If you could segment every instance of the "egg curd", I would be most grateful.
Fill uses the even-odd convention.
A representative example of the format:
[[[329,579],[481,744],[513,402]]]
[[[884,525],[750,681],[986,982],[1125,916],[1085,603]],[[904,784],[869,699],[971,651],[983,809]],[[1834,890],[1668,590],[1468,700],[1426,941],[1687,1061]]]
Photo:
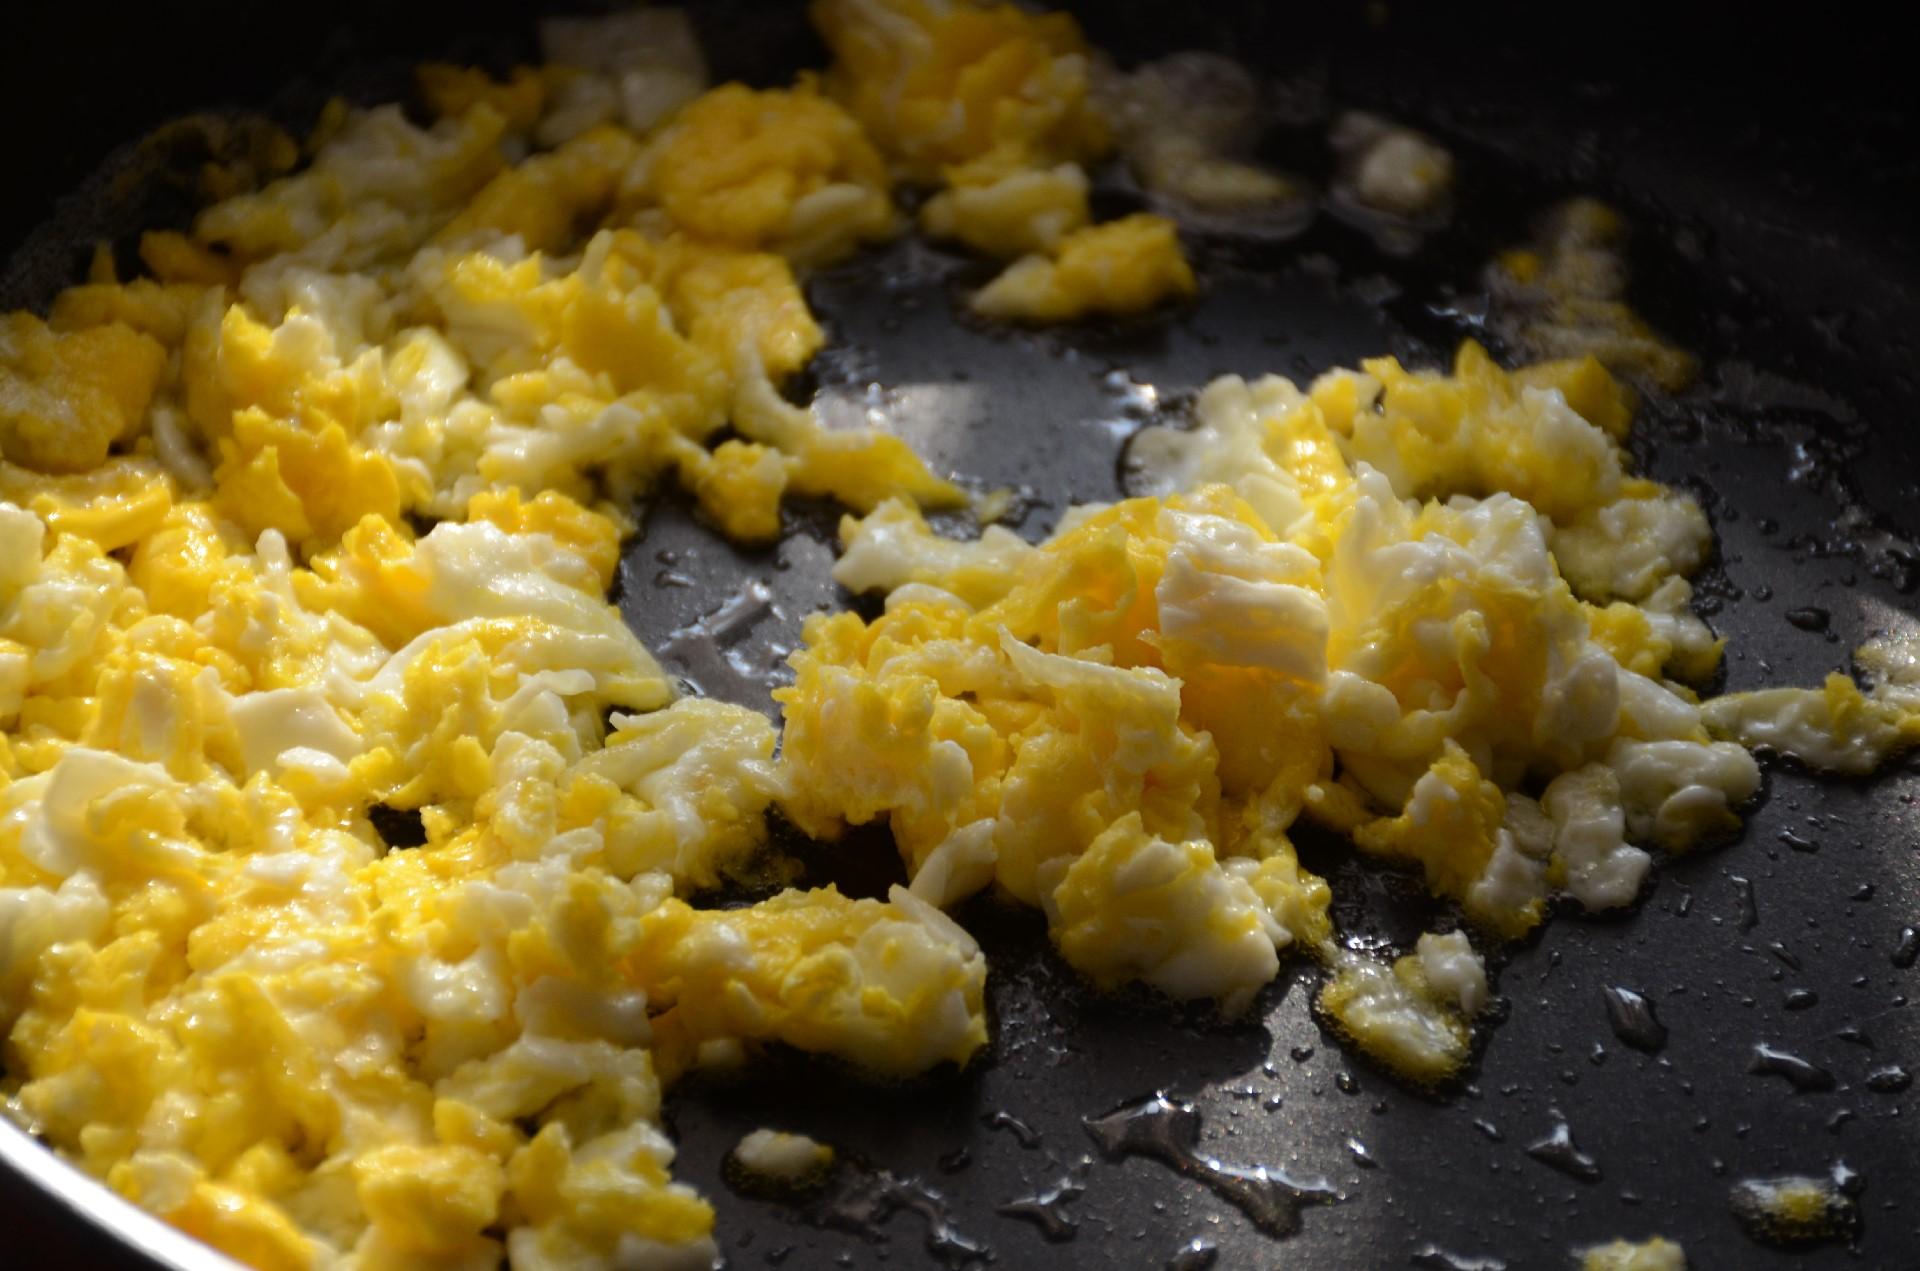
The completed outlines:
[[[943,911],[983,889],[1042,910],[1062,956],[1089,979],[1244,1009],[1295,949],[1326,964],[1322,1017],[1357,1046],[1420,1082],[1459,1072],[1489,992],[1479,946],[1527,934],[1559,897],[1591,910],[1631,903],[1657,847],[1678,852],[1733,829],[1760,776],[1742,741],[1858,772],[1920,735],[1920,662],[1902,645],[1863,653],[1879,682],[1695,700],[1721,646],[1687,604],[1712,535],[1693,500],[1629,472],[1630,394],[1588,350],[1509,373],[1469,343],[1449,374],[1378,360],[1296,384],[1225,377],[1205,389],[1191,429],[1149,428],[1131,449],[1135,498],[1077,509],[1040,545],[996,527],[965,543],[936,536],[922,513],[966,497],[885,431],[826,429],[779,391],[823,343],[798,278],[904,228],[895,183],[929,187],[921,228],[1010,264],[969,302],[981,315],[1035,321],[1142,310],[1195,289],[1172,222],[1145,215],[1092,224],[1086,170],[1111,144],[1085,43],[1069,18],[942,0],[818,0],[833,66],[782,88],[710,87],[689,26],[669,10],[548,28],[549,64],[500,78],[447,65],[421,71],[425,124],[392,107],[329,106],[304,148],[276,133],[207,178],[218,195],[186,228],[143,235],[134,279],[107,253],[44,314],[0,318],[0,996],[9,1112],[114,1190],[257,1267],[707,1267],[715,1257],[710,1205],[673,1178],[660,1091],[680,1073],[776,1042],[896,1075],[968,1060],[986,1041],[981,950]],[[789,492],[846,504],[837,580],[885,609],[810,618],[777,733],[756,711],[680,696],[607,600],[634,499],[672,480],[733,540],[773,539]],[[1466,918],[1391,964],[1343,948],[1288,834],[1303,816],[1422,876]],[[912,879],[883,900],[791,889],[747,908],[699,908],[695,893],[762,870],[771,808],[819,838],[884,820]],[[1581,320],[1630,366],[1674,369],[1623,312],[1588,240],[1612,231],[1588,215],[1553,255],[1506,262],[1555,319]],[[1201,128],[1147,145],[1134,118],[1131,157],[1204,204],[1277,196]],[[829,1159],[807,1140],[743,1143],[745,1165],[776,1174]]]
[[[423,68],[424,125],[395,108],[328,107],[295,173],[296,143],[275,133],[268,164],[226,170],[191,227],[141,238],[142,277],[122,279],[108,253],[45,313],[0,318],[0,999],[11,1113],[121,1193],[243,1261],[262,1267],[708,1265],[712,1209],[668,1174],[673,1149],[657,1125],[662,1082],[775,1040],[894,1074],[967,1059],[985,1040],[982,958],[970,937],[914,893],[857,902],[825,889],[718,912],[682,899],[750,868],[786,779],[761,714],[677,695],[607,599],[633,499],[664,479],[684,485],[731,538],[773,538],[786,492],[834,496],[854,508],[956,505],[963,496],[890,434],[825,430],[777,389],[822,343],[795,276],[901,230],[891,192],[907,150],[879,147],[848,108],[862,81],[708,89],[690,27],[671,11],[549,28],[551,64],[498,79],[458,67]],[[958,213],[961,239],[981,242],[992,208]],[[1018,80],[979,89],[986,113],[1018,95]]]
[[[834,1165],[835,1153],[831,1147],[803,1135],[762,1128],[750,1132],[737,1143],[729,1155],[730,1164],[760,1185],[796,1189],[822,1180]]]
[[[1091,226],[1085,165],[1113,149],[1113,126],[1100,104],[1094,59],[1074,20],[1066,14],[1033,14],[1009,4],[989,5],[949,0],[814,0],[813,20],[837,59],[825,81],[907,180],[940,186],[920,212],[924,231],[1014,261],[970,300],[972,310],[988,318],[1042,322],[1138,312],[1193,294],[1196,285],[1171,220],[1147,212]]]
[[[1630,904],[1650,867],[1649,845],[1679,851],[1738,826],[1736,809],[1759,788],[1759,769],[1743,746],[1714,738],[1686,681],[1712,673],[1721,645],[1688,608],[1688,572],[1711,547],[1707,521],[1691,498],[1626,472],[1627,392],[1591,357],[1505,372],[1469,343],[1450,375],[1410,371],[1388,358],[1323,376],[1304,391],[1281,378],[1216,380],[1199,398],[1194,429],[1148,428],[1130,451],[1141,497],[1077,511],[1038,547],[994,529],[970,545],[942,540],[901,500],[842,522],[841,583],[888,596],[883,616],[821,615],[809,621],[793,687],[781,690],[788,813],[815,835],[885,817],[921,896],[942,906],[987,886],[1043,909],[1063,956],[1099,984],[1141,980],[1171,995],[1245,1004],[1296,947],[1330,964],[1320,1009],[1355,1044],[1411,1077],[1440,1081],[1464,1064],[1487,985],[1463,934],[1431,935],[1391,969],[1332,942],[1326,884],[1300,868],[1287,832],[1300,816],[1349,835],[1360,851],[1414,867],[1490,939],[1524,936],[1559,895],[1595,911]]]
[[[1585,1249],[1581,1265],[1582,1271],[1686,1271],[1687,1263],[1683,1247],[1662,1237],[1655,1236],[1643,1242],[1632,1242],[1622,1239]]]

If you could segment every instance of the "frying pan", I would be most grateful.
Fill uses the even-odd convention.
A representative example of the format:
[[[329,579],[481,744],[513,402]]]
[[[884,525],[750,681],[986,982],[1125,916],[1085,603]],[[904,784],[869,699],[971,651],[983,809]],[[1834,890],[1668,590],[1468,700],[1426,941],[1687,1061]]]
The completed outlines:
[[[1771,761],[1765,796],[1735,843],[1661,864],[1638,910],[1609,920],[1563,915],[1494,961],[1505,1009],[1464,1086],[1440,1098],[1413,1092],[1340,1048],[1312,1020],[1313,969],[1287,970],[1238,1024],[1131,995],[1097,997],[1052,958],[1038,917],[976,900],[959,915],[989,950],[993,1048],[967,1071],[881,1087],[822,1061],[784,1053],[740,1076],[689,1078],[668,1097],[680,1175],[712,1198],[731,1266],[903,1266],[963,1262],[969,1241],[1002,1266],[1161,1267],[1177,1256],[1224,1267],[1569,1266],[1571,1247],[1658,1232],[1685,1243],[1694,1267],[1920,1267],[1920,1097],[1880,1071],[1920,1064],[1919,975],[1893,959],[1903,926],[1920,923],[1920,776],[1903,766],[1868,784],[1821,781]],[[879,410],[937,467],[1025,492],[1024,534],[1043,535],[1071,501],[1115,498],[1124,437],[1220,372],[1310,374],[1385,350],[1431,365],[1481,328],[1480,267],[1560,197],[1591,192],[1629,213],[1634,304],[1703,363],[1696,387],[1643,409],[1634,446],[1646,472],[1694,491],[1713,517],[1721,548],[1698,585],[1704,609],[1730,644],[1725,687],[1814,682],[1872,632],[1909,629],[1920,565],[1914,335],[1920,328],[1915,112],[1895,41],[1809,10],[1774,19],[1627,6],[1598,15],[1516,6],[1326,7],[1303,14],[1217,3],[1082,5],[1092,39],[1125,63],[1189,47],[1224,49],[1278,80],[1295,124],[1277,127],[1269,148],[1291,170],[1323,174],[1325,107],[1373,107],[1427,129],[1455,149],[1460,173],[1454,218],[1410,256],[1385,253],[1363,230],[1326,215],[1289,241],[1197,239],[1203,298],[1176,318],[1025,333],[983,329],[956,317],[955,297],[983,267],[907,243],[815,277],[808,292],[832,339],[803,386],[826,412]],[[503,62],[528,51],[530,7],[480,22],[464,7],[340,7],[310,26],[227,3],[104,15],[82,3],[9,16],[0,104],[10,122],[0,223],[0,304],[39,305],[75,274],[90,242],[186,213],[144,153],[113,149],[189,109],[264,105],[299,125],[329,92],[391,100],[422,56]],[[686,641],[666,661],[706,691],[765,708],[766,679],[812,609],[849,602],[828,580],[834,509],[800,506],[777,549],[735,552],[667,495],[626,553],[617,600],[654,648],[759,580],[772,604],[717,657]],[[12,1228],[5,1265],[195,1265],[195,1248],[119,1206],[7,1127],[0,1134],[0,1206]],[[1206,1181],[1146,1157],[1105,1158],[1083,1122],[1160,1090],[1194,1108],[1202,1150],[1223,1162],[1322,1178],[1344,1198],[1303,1212],[1297,1234],[1275,1241]],[[721,1162],[738,1135],[763,1123],[806,1132],[840,1146],[865,1215],[758,1199],[730,1188]],[[1825,1173],[1841,1163],[1856,1176],[1859,1223],[1851,1239],[1793,1252],[1753,1242],[1730,1213],[1729,1191],[1742,1177]],[[1406,943],[1438,913],[1416,883],[1306,834],[1302,856],[1333,883],[1339,929],[1360,942]],[[822,55],[795,6],[712,3],[695,9],[718,74],[770,82]],[[815,881],[873,895],[900,872],[884,833],[860,832],[830,849],[794,842]],[[1621,1042],[1605,1011],[1610,986],[1648,997],[1669,1035],[1652,1054]],[[1788,1050],[1831,1074],[1832,1089],[1803,1091],[1752,1064],[1757,1042]],[[1563,1123],[1591,1169],[1528,1151]],[[1138,197],[1110,190],[1108,213]]]

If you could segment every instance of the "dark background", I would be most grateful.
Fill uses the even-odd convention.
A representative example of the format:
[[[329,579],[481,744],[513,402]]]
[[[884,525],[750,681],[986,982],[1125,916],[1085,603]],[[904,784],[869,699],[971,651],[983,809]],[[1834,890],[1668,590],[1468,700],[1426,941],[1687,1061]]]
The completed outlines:
[[[993,957],[994,1052],[967,1072],[884,1089],[789,1055],[738,1081],[691,1080],[668,1098],[684,1177],[714,1199],[733,1266],[923,1265],[922,1221],[903,1213],[878,1238],[817,1227],[798,1209],[738,1195],[721,1181],[721,1156],[742,1131],[769,1122],[826,1138],[869,1166],[921,1179],[948,1196],[955,1226],[1009,1266],[1157,1267],[1192,1237],[1216,1243],[1222,1267],[1407,1265],[1426,1245],[1522,1267],[1571,1265],[1570,1246],[1659,1232],[1685,1242],[1696,1268],[1786,1266],[1801,1258],[1750,1243],[1728,1213],[1727,1189],[1742,1176],[1823,1172],[1842,1159],[1865,1178],[1858,1240],[1806,1252],[1807,1266],[1920,1267],[1915,1093],[1869,1091],[1866,1074],[1890,1064],[1920,1065],[1914,977],[1888,960],[1902,925],[1920,923],[1914,773],[1903,767],[1872,784],[1819,783],[1778,766],[1740,841],[1661,866],[1639,911],[1610,921],[1563,916],[1499,965],[1496,989],[1510,1006],[1464,1089],[1438,1100],[1411,1092],[1344,1053],[1311,1020],[1312,971],[1289,971],[1262,998],[1253,1023],[1229,1027],[1141,999],[1097,1000],[1052,960],[1036,920],[977,903],[964,915]],[[824,406],[875,401],[936,466],[1033,492],[1022,533],[1043,534],[1070,499],[1111,499],[1122,436],[1145,417],[1127,383],[1154,383],[1167,410],[1216,373],[1276,370],[1299,377],[1387,349],[1431,363],[1469,332],[1479,265],[1561,196],[1592,192],[1629,212],[1637,307],[1704,362],[1701,383],[1678,401],[1652,403],[1636,444],[1653,475],[1692,487],[1715,518],[1722,553],[1700,583],[1716,628],[1730,637],[1727,687],[1816,680],[1871,631],[1911,628],[1920,516],[1916,511],[1916,137],[1904,47],[1844,8],[1761,16],[1643,4],[1581,12],[1522,5],[1355,7],[1111,4],[1078,6],[1094,40],[1127,61],[1193,46],[1225,49],[1324,104],[1381,108],[1433,131],[1457,150],[1461,202],[1452,224],[1407,261],[1383,256],[1364,234],[1326,217],[1288,244],[1196,243],[1204,298],[1175,321],[1009,335],[955,320],[953,298],[980,266],[906,244],[815,279],[809,293],[834,339],[811,378]],[[38,303],[83,262],[86,244],[179,208],[119,198],[109,178],[62,206],[113,147],[184,110],[272,102],[294,124],[336,85],[371,99],[401,91],[406,64],[426,55],[509,60],[524,43],[530,6],[486,16],[472,6],[348,4],[307,25],[234,3],[123,11],[71,4],[12,15],[0,62],[0,118],[9,121],[0,227],[0,303]],[[1210,1152],[1332,1178],[1350,1197],[1274,1244],[1213,1195],[1146,1160],[1091,1165],[1068,1244],[995,1210],[1058,1183],[1092,1147],[1079,1121],[1163,1086],[1196,1100]],[[628,555],[620,603],[652,644],[759,577],[775,587],[779,608],[735,647],[742,667],[772,663],[809,609],[832,602],[829,510],[801,508],[778,550],[740,555],[666,499]],[[696,7],[717,73],[763,79],[821,56],[791,4]],[[1307,863],[1330,873],[1343,931],[1404,942],[1437,916],[1417,885],[1307,841]],[[10,1178],[0,1183],[25,1265],[92,1265],[108,1255]],[[1673,1036],[1657,1057],[1622,1047],[1607,1028],[1599,989],[1617,983],[1648,994]],[[882,835],[808,853],[812,878],[873,891],[898,872]],[[1830,1068],[1839,1088],[1806,1095],[1746,1068],[1761,1040]],[[1593,1184],[1556,1173],[1524,1152],[1562,1116],[1602,1170]],[[1325,159],[1317,129],[1278,130],[1273,153],[1309,175]],[[764,681],[684,665],[709,691],[764,706]],[[1831,612],[1831,633],[1802,631],[1782,615],[1809,605]],[[694,587],[658,586],[664,552]],[[1785,1009],[1793,989],[1813,991],[1812,1008]]]

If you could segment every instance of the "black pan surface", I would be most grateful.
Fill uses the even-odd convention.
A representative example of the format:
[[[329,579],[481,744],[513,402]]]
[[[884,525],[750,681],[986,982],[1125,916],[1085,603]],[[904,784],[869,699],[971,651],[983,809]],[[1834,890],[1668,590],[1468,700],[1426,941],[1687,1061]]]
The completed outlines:
[[[1695,1267],[1920,1267],[1920,1096],[1875,1072],[1920,1065],[1915,975],[1892,957],[1904,926],[1920,923],[1920,770],[1901,767],[1868,784],[1821,781],[1772,763],[1765,798],[1736,843],[1661,864],[1640,908],[1613,921],[1563,915],[1499,962],[1496,989],[1509,1006],[1464,1088],[1439,1100],[1409,1090],[1340,1049],[1310,1016],[1314,971],[1295,967],[1262,996],[1250,1021],[1228,1025],[1141,998],[1096,998],[1051,956],[1038,918],[977,900],[960,915],[990,951],[994,1045],[970,1070],[883,1089],[821,1062],[784,1054],[737,1078],[689,1079],[668,1098],[682,1176],[714,1199],[730,1266],[908,1266],[965,1263],[969,1245],[999,1266],[1162,1267],[1193,1240],[1218,1249],[1218,1267],[1571,1266],[1574,1246],[1659,1233],[1684,1242]],[[1023,534],[1043,536],[1070,502],[1115,498],[1125,436],[1221,372],[1303,377],[1386,350],[1430,365],[1478,328],[1480,265],[1562,196],[1595,193],[1630,214],[1635,305],[1703,362],[1698,386],[1644,411],[1636,445],[1649,473],[1694,490],[1713,517],[1721,551],[1699,586],[1714,627],[1731,638],[1726,687],[1815,682],[1870,633],[1912,629],[1920,569],[1920,419],[1916,132],[1890,38],[1857,29],[1815,31],[1812,17],[1743,29],[1647,7],[1563,19],[1525,8],[1324,10],[1309,16],[1242,3],[1081,5],[1091,36],[1125,62],[1187,47],[1223,48],[1278,78],[1303,107],[1376,107],[1428,129],[1456,148],[1460,205],[1450,225],[1408,258],[1329,216],[1287,243],[1197,242],[1203,298],[1175,319],[1029,333],[988,330],[957,319],[954,298],[980,266],[907,243],[816,277],[809,296],[832,338],[806,385],[826,410],[880,410],[937,467],[1027,493]],[[121,161],[87,182],[110,148],[189,108],[270,102],[295,122],[336,85],[371,99],[402,93],[405,66],[425,54],[507,58],[526,40],[526,11],[485,23],[432,4],[299,29],[225,4],[130,20],[104,45],[91,8],[36,11],[3,49],[8,191],[0,201],[0,304],[40,304],[78,269],[86,244],[177,208]],[[654,648],[758,579],[775,605],[720,658],[665,659],[707,692],[765,708],[768,676],[812,609],[848,603],[828,579],[834,508],[799,507],[779,548],[744,555],[719,541],[671,495],[651,509],[623,564],[619,604]],[[1204,1150],[1226,1162],[1325,1177],[1345,1195],[1277,1242],[1204,1184],[1148,1159],[1104,1160],[1082,1122],[1160,1089],[1194,1104]],[[905,1180],[869,1223],[733,1191],[721,1159],[741,1133],[768,1122],[830,1140],[856,1161],[845,1187]],[[1787,1252],[1751,1242],[1729,1211],[1728,1190],[1745,1176],[1826,1173],[1841,1163],[1857,1174],[1860,1223],[1852,1240]],[[719,73],[766,81],[820,58],[796,8],[732,3],[696,7]],[[1407,942],[1435,912],[1417,884],[1309,837],[1302,856],[1331,879],[1343,932]],[[47,1209],[21,1179],[0,1176],[22,1266],[131,1264],[98,1230]],[[900,875],[884,832],[828,848],[799,844],[812,880],[871,895]],[[1671,1034],[1652,1055],[1622,1044],[1603,1009],[1609,985],[1645,993]],[[1831,1072],[1833,1090],[1803,1092],[1749,1065],[1764,1041]],[[1593,1168],[1559,1168],[1527,1150],[1563,1122]],[[1324,162],[1315,130],[1280,131],[1275,152],[1298,168]],[[1785,617],[1815,607],[1830,616],[1819,631]]]

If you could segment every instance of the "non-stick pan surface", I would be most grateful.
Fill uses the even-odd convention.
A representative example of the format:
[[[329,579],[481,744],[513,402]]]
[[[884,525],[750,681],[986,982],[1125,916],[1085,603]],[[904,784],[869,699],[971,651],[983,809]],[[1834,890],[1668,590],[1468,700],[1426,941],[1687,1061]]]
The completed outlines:
[[[1908,1001],[1920,974],[1893,958],[1903,927],[1920,923],[1920,775],[1903,767],[1867,784],[1818,781],[1779,764],[1738,842],[1661,864],[1642,906],[1619,920],[1562,916],[1498,963],[1497,990],[1508,1006],[1464,1089],[1439,1100],[1412,1092],[1339,1048],[1311,1019],[1312,970],[1284,973],[1246,1024],[1224,1025],[1141,998],[1099,999],[1057,964],[1036,918],[977,901],[960,916],[990,950],[992,1053],[966,1072],[883,1089],[815,1060],[783,1055],[735,1079],[689,1079],[668,1098],[681,1175],[714,1199],[731,1266],[917,1266],[985,1249],[998,1266],[1159,1267],[1196,1239],[1217,1249],[1219,1267],[1569,1266],[1572,1246],[1657,1232],[1684,1242],[1695,1267],[1920,1266],[1920,1095],[1885,1073],[1920,1066],[1920,1021]],[[1092,37],[1127,61],[1188,47],[1220,47],[1278,78],[1307,127],[1276,133],[1276,154],[1311,171],[1327,105],[1376,107],[1427,128],[1457,149],[1460,205],[1450,226],[1404,258],[1332,217],[1285,243],[1197,239],[1203,298],[1176,319],[1018,334],[960,321],[953,299],[978,265],[909,243],[817,277],[809,293],[832,338],[809,383],[825,411],[880,411],[937,467],[1027,492],[1023,534],[1042,536],[1071,501],[1114,498],[1126,435],[1220,372],[1302,376],[1383,351],[1433,364],[1480,328],[1479,268],[1561,196],[1594,193],[1630,214],[1635,303],[1704,366],[1696,388],[1646,408],[1636,443],[1649,473],[1693,490],[1712,514],[1721,547],[1699,590],[1730,647],[1726,687],[1815,682],[1872,632],[1912,629],[1920,554],[1915,130],[1889,38],[1796,25],[1743,30],[1644,7],[1576,19],[1537,9],[1323,11],[1309,17],[1254,4],[1081,6]],[[0,249],[26,244],[0,280],[0,303],[39,304],[77,270],[84,246],[167,206],[128,198],[124,163],[56,210],[113,145],[191,107],[275,102],[296,116],[334,86],[378,98],[403,91],[405,64],[427,54],[507,57],[526,40],[526,12],[487,22],[433,4],[306,27],[224,5],[104,21],[86,5],[34,13],[4,48],[7,192],[0,200]],[[626,554],[618,600],[639,633],[704,690],[765,708],[769,674],[810,610],[847,603],[828,580],[833,509],[798,508],[781,547],[741,554],[666,498]],[[1325,1177],[1345,1195],[1275,1242],[1214,1191],[1149,1159],[1102,1159],[1082,1121],[1162,1088],[1194,1103],[1205,1150],[1226,1162]],[[740,1133],[769,1122],[835,1142],[871,1182],[887,1170],[921,1198],[865,1225],[731,1191],[720,1162]],[[1745,1176],[1827,1173],[1841,1163],[1857,1175],[1860,1224],[1851,1240],[1789,1253],[1750,1242],[1730,1212],[1729,1189]],[[720,73],[767,81],[819,56],[794,7],[729,4],[696,9]],[[1302,854],[1331,878],[1344,933],[1405,942],[1434,911],[1419,886],[1309,837]],[[0,1167],[6,1266],[124,1263],[106,1238]],[[813,880],[871,894],[899,875],[884,833],[805,851]],[[668,638],[759,580],[774,607],[722,651]],[[1616,985],[1644,993],[1670,1032],[1655,1054],[1624,1045],[1610,1028],[1602,991]],[[1758,1042],[1789,1050],[1832,1074],[1833,1089],[1803,1091],[1751,1065]],[[1528,1151],[1563,1123],[1589,1166]]]

